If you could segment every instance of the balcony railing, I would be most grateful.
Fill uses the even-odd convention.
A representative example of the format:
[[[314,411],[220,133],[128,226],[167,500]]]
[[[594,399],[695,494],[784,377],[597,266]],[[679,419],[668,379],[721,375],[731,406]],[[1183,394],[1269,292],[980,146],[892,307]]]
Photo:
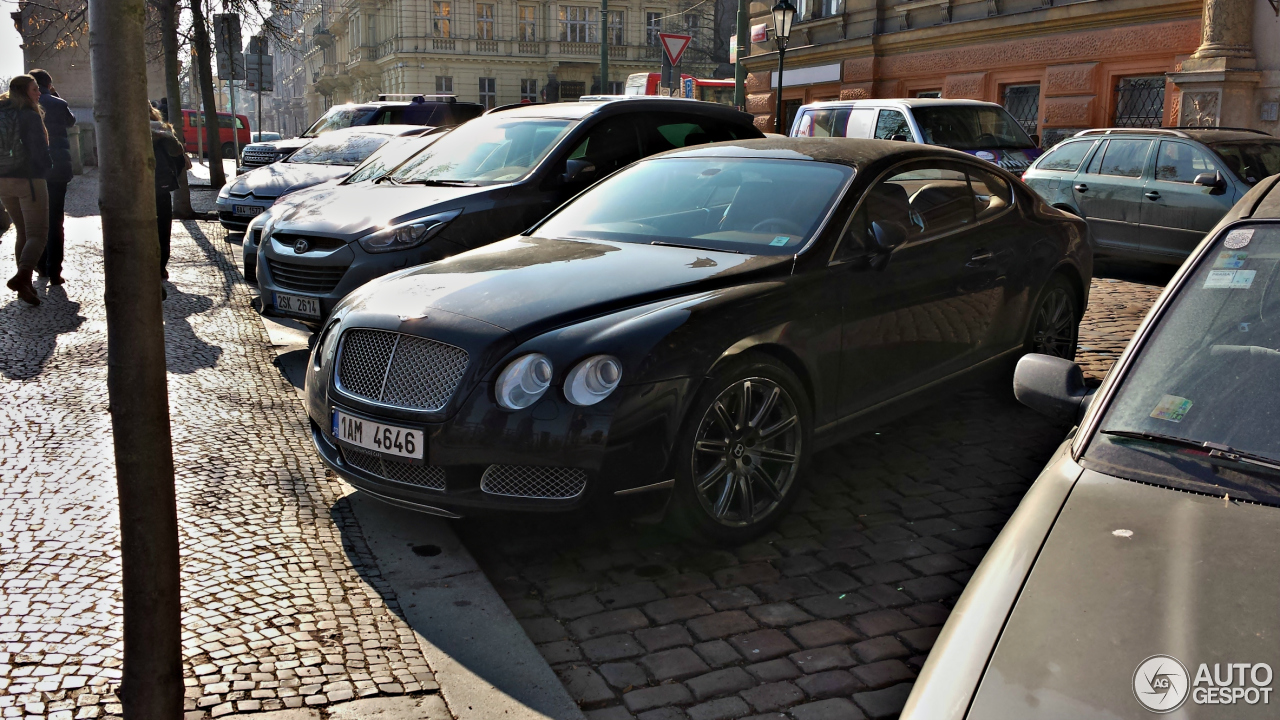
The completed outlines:
[[[546,54],[546,44],[539,42],[520,42],[516,43],[516,54],[527,55],[542,55]]]
[[[478,53],[493,54],[497,54],[499,50],[499,43],[495,40],[475,40],[475,51]]]
[[[365,46],[352,50],[349,63],[342,66],[354,68],[362,60],[376,60],[398,53],[416,54],[427,53],[494,55],[501,56],[599,58],[601,47],[599,43],[547,41],[485,40],[479,39],[399,36],[387,39],[376,46]],[[651,61],[661,58],[661,48],[652,46],[618,45],[610,44],[608,49],[610,59],[622,62],[631,61]]]

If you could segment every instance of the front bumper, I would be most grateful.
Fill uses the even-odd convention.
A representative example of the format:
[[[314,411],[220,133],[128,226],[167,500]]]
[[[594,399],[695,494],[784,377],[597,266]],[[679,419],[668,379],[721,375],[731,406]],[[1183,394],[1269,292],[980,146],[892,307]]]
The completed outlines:
[[[220,223],[227,229],[242,230],[246,229],[249,223],[256,215],[269,209],[275,203],[275,198],[260,198],[251,195],[244,197],[219,196],[214,204],[218,214]],[[236,214],[235,206],[244,206],[260,208],[259,212],[252,215]]]

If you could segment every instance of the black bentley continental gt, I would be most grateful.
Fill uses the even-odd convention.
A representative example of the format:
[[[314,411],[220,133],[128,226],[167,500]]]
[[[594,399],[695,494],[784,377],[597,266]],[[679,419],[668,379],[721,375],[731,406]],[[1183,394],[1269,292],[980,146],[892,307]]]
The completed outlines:
[[[1083,222],[1046,206],[1015,176],[957,151],[893,141],[789,138],[729,142],[678,150],[643,160],[593,186],[523,234],[440,261],[393,273],[360,288],[341,302],[315,344],[306,384],[314,442],[325,461],[352,485],[393,503],[451,517],[483,510],[558,511],[576,509],[601,496],[668,491],[671,514],[710,540],[739,541],[762,533],[794,502],[813,451],[994,371],[1005,381],[1013,361],[1027,350],[1073,358],[1093,266]]]

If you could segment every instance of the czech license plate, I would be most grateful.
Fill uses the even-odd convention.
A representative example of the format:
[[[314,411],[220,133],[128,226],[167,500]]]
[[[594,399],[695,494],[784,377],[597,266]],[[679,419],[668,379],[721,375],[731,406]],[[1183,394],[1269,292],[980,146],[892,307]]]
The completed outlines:
[[[253,205],[233,205],[233,215],[240,216],[250,217],[258,215],[264,211],[264,207]]]
[[[333,433],[337,440],[343,443],[374,452],[420,462],[425,459],[425,439],[421,430],[383,424],[367,419],[350,415],[334,408],[332,417]]]
[[[314,318],[321,317],[320,307],[318,298],[278,293],[274,293],[274,307],[279,312]]]

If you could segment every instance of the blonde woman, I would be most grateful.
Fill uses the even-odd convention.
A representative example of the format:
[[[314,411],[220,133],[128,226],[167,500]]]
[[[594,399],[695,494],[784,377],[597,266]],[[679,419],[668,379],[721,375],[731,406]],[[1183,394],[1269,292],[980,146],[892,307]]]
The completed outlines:
[[[8,92],[0,96],[0,201],[12,219],[17,231],[15,254],[19,271],[7,283],[8,288],[17,292],[20,298],[32,306],[39,305],[40,300],[32,285],[32,276],[46,244],[49,218],[48,196],[45,178],[52,166],[52,161],[40,101],[40,90],[36,80],[29,75],[18,75],[10,81]]]

